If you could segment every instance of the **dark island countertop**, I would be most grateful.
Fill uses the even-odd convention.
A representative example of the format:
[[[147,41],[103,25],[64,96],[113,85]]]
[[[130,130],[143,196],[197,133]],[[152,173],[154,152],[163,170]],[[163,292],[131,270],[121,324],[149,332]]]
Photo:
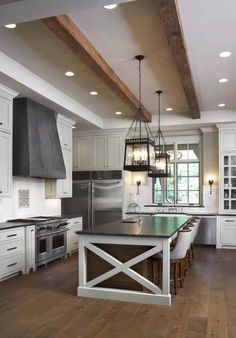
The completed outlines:
[[[23,227],[33,225],[35,225],[35,222],[32,221],[32,222],[25,223],[21,222],[17,222],[17,221],[15,222],[1,222],[0,225],[0,230],[5,230],[13,228]]]
[[[144,237],[169,238],[173,236],[189,219],[189,217],[179,216],[162,217],[156,216],[146,216],[142,216],[142,222],[141,226],[138,222],[138,217],[136,216],[127,219],[106,224],[97,227],[92,229],[85,229],[81,231],[75,232],[79,235],[90,235],[113,236],[121,236]]]

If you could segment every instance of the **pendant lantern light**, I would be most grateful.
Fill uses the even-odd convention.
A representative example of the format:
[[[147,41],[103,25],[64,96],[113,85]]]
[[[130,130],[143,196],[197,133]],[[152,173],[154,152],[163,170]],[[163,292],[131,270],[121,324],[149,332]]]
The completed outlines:
[[[142,108],[141,97],[141,62],[145,57],[142,55],[138,55],[134,58],[139,61],[139,107],[137,112],[133,120],[129,130],[125,139],[124,170],[133,172],[140,171],[146,171],[148,172],[155,169],[155,159],[154,142],[154,138],[148,125],[144,120],[144,116]]]
[[[158,128],[157,133],[155,137],[155,144],[154,148],[155,152],[155,169],[148,172],[148,177],[154,177],[152,178],[159,177],[168,177],[171,175],[170,166],[170,156],[166,151],[166,143],[163,134],[161,130],[160,119],[160,97],[162,92],[163,91],[159,90],[155,92],[158,96]]]

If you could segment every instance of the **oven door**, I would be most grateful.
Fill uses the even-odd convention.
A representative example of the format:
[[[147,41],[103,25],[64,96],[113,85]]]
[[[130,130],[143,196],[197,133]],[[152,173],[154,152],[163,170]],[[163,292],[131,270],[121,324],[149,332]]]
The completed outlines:
[[[53,234],[51,240],[51,247],[52,257],[59,257],[57,256],[63,257],[61,256],[66,256],[67,244],[67,229],[66,231]]]
[[[43,261],[48,260],[50,257],[50,240],[49,236],[40,236],[42,237],[37,237],[37,263],[39,263]]]

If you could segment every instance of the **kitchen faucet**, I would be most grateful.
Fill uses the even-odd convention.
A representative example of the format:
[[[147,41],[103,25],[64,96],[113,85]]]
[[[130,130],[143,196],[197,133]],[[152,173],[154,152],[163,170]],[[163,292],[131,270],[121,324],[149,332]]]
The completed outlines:
[[[131,202],[128,206],[127,211],[130,212],[137,212],[137,207],[138,209],[139,215],[139,219],[138,221],[140,225],[142,224],[141,209],[141,207],[139,203],[137,202]]]

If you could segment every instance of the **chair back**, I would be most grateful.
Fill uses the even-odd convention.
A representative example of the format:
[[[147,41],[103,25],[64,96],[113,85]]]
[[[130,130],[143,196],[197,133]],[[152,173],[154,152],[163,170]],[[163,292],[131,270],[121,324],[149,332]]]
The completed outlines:
[[[200,220],[198,220],[195,224],[194,222],[194,226],[190,229],[192,229],[192,238],[191,243],[193,243],[198,231],[200,223]]]
[[[178,237],[176,245],[172,251],[171,250],[170,257],[172,259],[181,259],[185,257],[188,249],[190,248],[192,237],[192,230],[188,229],[190,230],[187,230],[179,231]]]

